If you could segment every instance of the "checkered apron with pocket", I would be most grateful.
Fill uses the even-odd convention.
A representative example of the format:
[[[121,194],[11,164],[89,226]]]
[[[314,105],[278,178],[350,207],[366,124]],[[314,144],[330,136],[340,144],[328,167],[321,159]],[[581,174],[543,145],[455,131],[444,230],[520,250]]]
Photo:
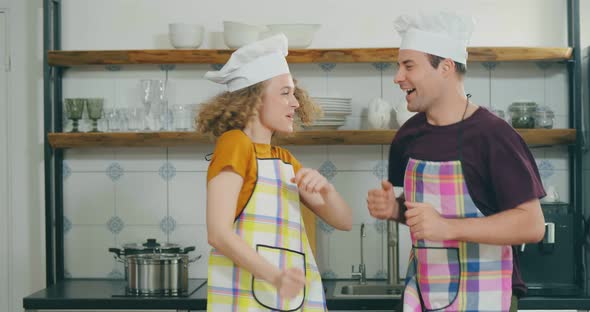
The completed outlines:
[[[509,311],[511,302],[512,288],[512,250],[510,246],[501,246],[455,241],[437,241],[417,240],[412,236],[413,247],[409,263],[404,294],[403,311]],[[410,158],[405,172],[404,183],[404,193],[407,201],[429,203],[445,218],[475,218],[484,216],[479,210],[471,198],[464,177],[460,161],[437,162],[416,160]]]
[[[311,250],[302,220],[298,187],[290,181],[294,174],[293,166],[278,159],[257,159],[257,181],[252,195],[245,207],[234,223],[234,232],[269,262],[282,269],[295,267],[305,271],[306,284],[303,290],[293,299],[284,299],[279,297],[277,289],[268,282],[253,277],[251,273],[237,266],[229,259],[216,250],[212,250],[209,261],[207,311],[223,312],[232,311],[326,311],[324,292],[320,275]]]

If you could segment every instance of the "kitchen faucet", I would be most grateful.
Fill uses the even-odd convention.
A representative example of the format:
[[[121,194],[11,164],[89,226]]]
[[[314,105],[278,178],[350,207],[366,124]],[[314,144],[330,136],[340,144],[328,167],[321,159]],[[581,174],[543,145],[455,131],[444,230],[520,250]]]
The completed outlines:
[[[352,277],[354,278],[358,278],[359,280],[359,284],[366,284],[366,268],[364,262],[363,238],[366,237],[365,226],[364,222],[361,224],[360,233],[360,262],[358,270],[358,272],[354,272],[354,265],[352,265]]]
[[[388,285],[399,285],[399,260],[398,247],[399,241],[398,236],[398,223],[389,219],[387,222],[387,273],[388,271],[387,280]]]

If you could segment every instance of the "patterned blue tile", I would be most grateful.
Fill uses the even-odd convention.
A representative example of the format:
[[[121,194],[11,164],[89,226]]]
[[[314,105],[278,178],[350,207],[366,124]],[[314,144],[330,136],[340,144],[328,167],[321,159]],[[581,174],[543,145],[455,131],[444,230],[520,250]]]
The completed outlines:
[[[383,71],[391,67],[392,65],[392,63],[378,62],[374,62],[376,63],[372,63],[372,66],[377,70],[382,72]]]
[[[535,64],[539,69],[544,70],[549,69],[551,67],[552,63],[548,62],[536,62]]]
[[[381,233],[382,234],[387,232],[387,224],[385,220],[382,220],[376,219],[373,225],[377,233]]]
[[[385,179],[388,170],[387,166],[387,162],[382,160],[380,161],[378,161],[376,165],[373,168],[373,174],[381,180]]]
[[[172,217],[168,216],[161,220],[160,225],[161,230],[165,233],[168,234],[172,233],[175,229],[176,225],[176,222]]]
[[[121,65],[106,65],[105,68],[105,70],[110,71],[121,71],[122,67]]]
[[[65,180],[70,176],[71,176],[72,171],[69,165],[64,161],[63,163],[62,176],[63,180]]]
[[[336,66],[336,64],[334,63],[320,63],[319,65],[321,69],[325,72],[331,72]]]
[[[161,71],[173,71],[176,67],[176,65],[174,64],[160,64],[159,67]]]
[[[107,277],[111,279],[124,279],[124,274],[118,270],[117,269],[113,269],[112,271],[108,273]]]
[[[107,167],[106,172],[107,176],[113,181],[117,181],[118,179],[124,175],[124,170],[119,163],[112,163]]]
[[[170,181],[176,174],[176,170],[174,166],[169,162],[165,162],[159,169],[159,173],[160,177],[166,181]]]
[[[555,172],[555,168],[551,161],[545,160],[543,160],[539,162],[538,166],[539,172],[541,176],[543,179],[551,177]]]
[[[322,220],[319,217],[317,220],[317,225],[321,231],[328,234],[333,232],[334,230],[334,228],[330,225],[326,223]]]
[[[481,65],[486,69],[490,71],[494,70],[498,64],[497,62],[482,62]]]
[[[116,216],[113,217],[112,216],[108,222],[107,221],[107,226],[110,232],[114,234],[119,234],[123,229],[125,225],[122,219]]]
[[[337,169],[336,167],[331,161],[327,160],[320,166],[319,171],[321,174],[329,180],[332,180],[337,173],[336,171]]]
[[[379,269],[374,275],[374,278],[377,279],[387,279],[387,274],[383,269]]]
[[[334,272],[332,270],[328,269],[328,270],[321,273],[321,277],[324,279],[334,279],[338,278],[338,275]]]
[[[64,215],[63,220],[63,231],[64,235],[68,233],[71,229],[72,228],[72,224],[70,220],[66,217]]]

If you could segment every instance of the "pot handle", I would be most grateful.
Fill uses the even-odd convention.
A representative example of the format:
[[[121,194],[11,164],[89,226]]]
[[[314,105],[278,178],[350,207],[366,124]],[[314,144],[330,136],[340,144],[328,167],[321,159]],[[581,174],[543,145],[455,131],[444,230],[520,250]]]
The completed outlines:
[[[125,259],[123,257],[121,249],[117,248],[108,248],[109,252],[111,252],[115,254],[114,259],[115,257],[116,261],[123,263],[125,263]]]
[[[197,257],[191,259],[190,258],[188,262],[191,263],[192,263],[198,260],[202,257],[202,255],[198,255]]]
[[[195,250],[195,247],[193,246],[189,246],[191,247],[186,247],[184,248],[182,253],[186,254],[187,253]]]

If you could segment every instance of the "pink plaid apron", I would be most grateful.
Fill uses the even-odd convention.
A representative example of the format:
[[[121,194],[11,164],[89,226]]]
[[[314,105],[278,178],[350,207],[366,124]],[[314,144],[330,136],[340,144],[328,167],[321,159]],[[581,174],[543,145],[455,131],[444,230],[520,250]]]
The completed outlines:
[[[278,159],[257,159],[257,181],[252,195],[245,207],[234,223],[234,231],[263,257],[274,265],[282,269],[296,267],[304,271],[306,276],[306,285],[297,297],[290,300],[280,298],[274,286],[267,282],[253,277],[251,273],[237,266],[228,258],[215,249],[211,251],[209,262],[207,311],[221,312],[254,311],[326,311],[325,300],[321,278],[308,241],[301,215],[298,187],[290,181],[294,174],[293,166]]]
[[[404,294],[403,311],[509,311],[511,302],[512,288],[512,250],[510,246],[499,246],[456,241],[437,241],[417,240],[412,236],[413,249],[410,258]],[[407,201],[430,203],[444,218],[475,218],[484,216],[479,210],[471,198],[462,172],[461,161],[434,162],[409,159],[404,178],[404,193]]]

